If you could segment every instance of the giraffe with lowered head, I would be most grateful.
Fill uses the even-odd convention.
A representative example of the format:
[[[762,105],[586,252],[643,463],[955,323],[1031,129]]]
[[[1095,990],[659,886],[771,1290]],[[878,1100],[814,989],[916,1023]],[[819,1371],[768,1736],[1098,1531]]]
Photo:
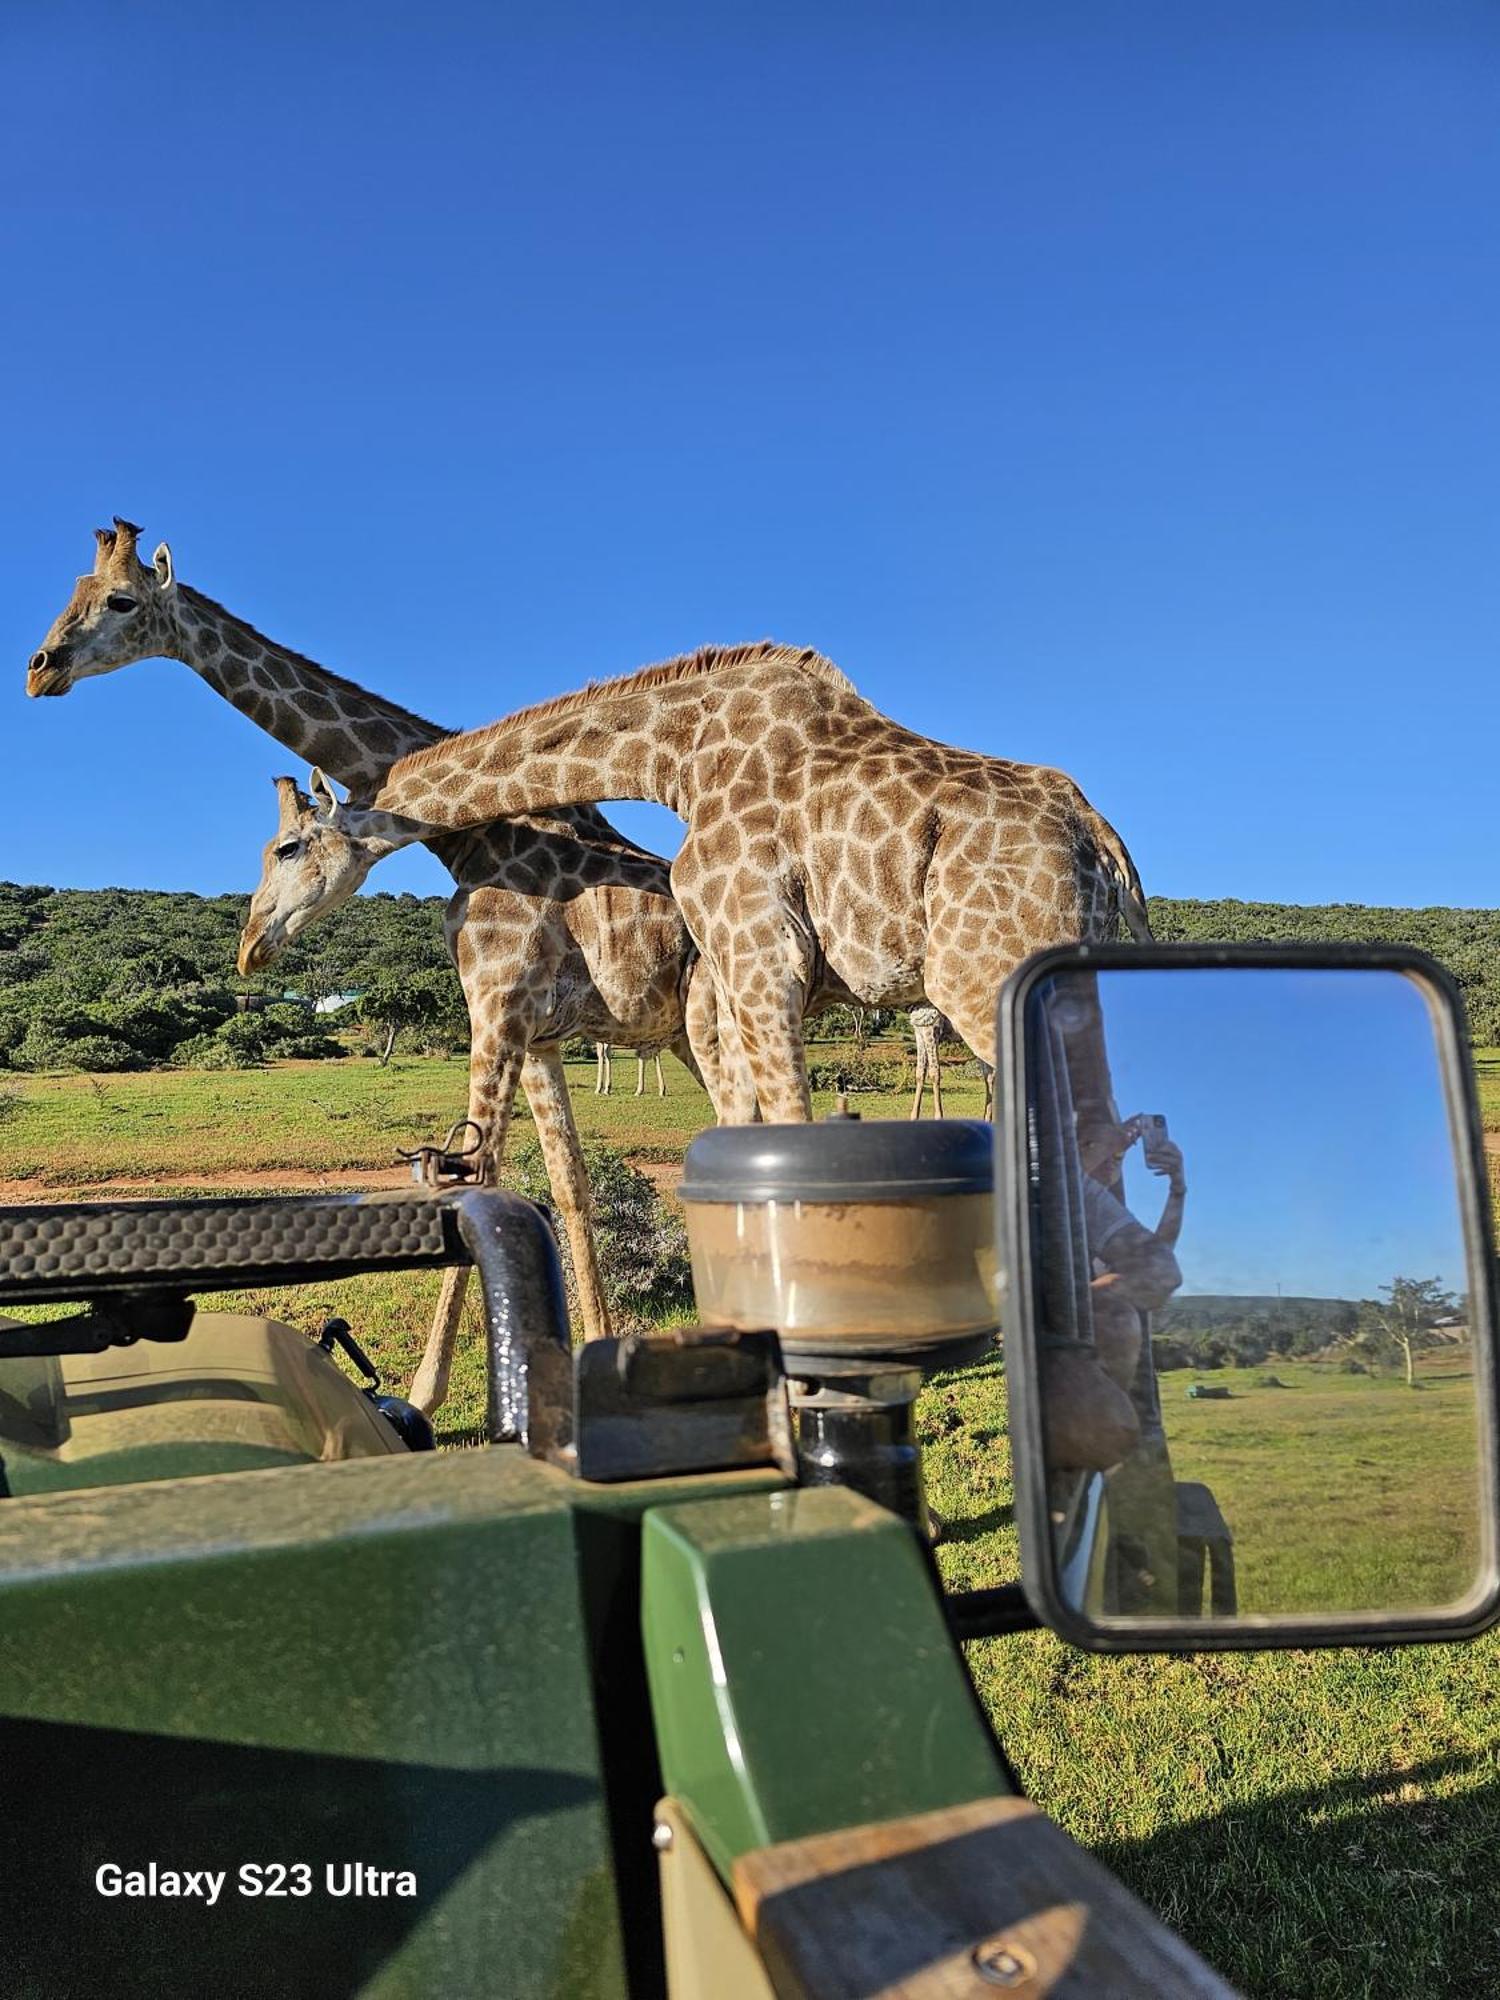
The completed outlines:
[[[1133,936],[1150,938],[1140,881],[1123,842],[1064,773],[960,750],[919,736],[878,712],[831,663],[813,653],[768,643],[703,651],[536,705],[480,730],[446,738],[394,762],[368,803],[340,805],[315,782],[328,822],[348,834],[352,877],[328,886],[327,907],[351,893],[379,856],[413,840],[566,801],[629,798],[663,803],[687,822],[687,835],[670,871],[673,890],[743,1052],[761,1111],[768,1120],[800,1122],[811,1115],[801,1030],[809,995],[820,987],[871,1005],[931,1001],[949,1018],[977,1058],[994,1064],[994,997],[1005,976],[1028,952],[1050,943],[1109,935],[1122,915]]]
[[[589,1222],[588,1186],[560,1059],[560,1039],[567,1034],[672,1047],[693,1067],[684,1029],[694,949],[671,898],[667,864],[624,838],[593,807],[569,805],[545,816],[531,815],[435,838],[432,845],[459,884],[445,921],[473,1026],[468,1115],[484,1130],[482,1173],[497,1174],[517,1082],[524,1086],[570,1245],[586,1335],[606,1334],[610,1324]],[[62,696],[83,679],[152,657],[175,657],[295,754],[330,769],[358,798],[373,795],[394,760],[443,737],[442,728],[267,639],[242,620],[177,579],[165,543],[145,565],[137,554],[138,527],[117,517],[114,528],[96,531],[96,558],[30,662],[28,694]],[[414,1402],[431,1411],[445,1395],[466,1272],[447,1273],[438,1315],[412,1390]],[[286,781],[275,849],[315,854],[324,837],[307,804]],[[693,1034],[710,1069],[715,1047],[711,981],[699,982]],[[253,970],[286,939],[264,930],[242,941],[242,970]]]

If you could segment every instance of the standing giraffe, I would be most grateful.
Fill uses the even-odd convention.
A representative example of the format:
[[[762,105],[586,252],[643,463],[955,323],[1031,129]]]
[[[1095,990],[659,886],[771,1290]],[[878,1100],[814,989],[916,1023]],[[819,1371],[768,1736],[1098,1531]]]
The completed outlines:
[[[588,1185],[557,1044],[556,1022],[567,1017],[570,1032],[672,1046],[694,1067],[683,1033],[692,944],[671,899],[667,864],[623,838],[597,810],[572,808],[435,838],[432,845],[459,884],[445,921],[473,1025],[468,1114],[484,1131],[483,1176],[496,1178],[518,1080],[527,1092],[555,1200],[567,1230],[586,1337],[608,1333],[609,1317],[589,1221]],[[28,694],[65,695],[79,680],[155,656],[174,657],[189,666],[219,694],[300,757],[324,763],[360,798],[373,794],[393,759],[443,738],[442,728],[267,639],[213,601],[178,581],[165,543],[146,567],[137,556],[138,527],[117,518],[114,530],[96,530],[96,558],[30,663]],[[431,1412],[445,1396],[467,1271],[446,1273],[436,1319],[412,1389],[412,1401]],[[712,986],[700,982],[694,1034],[714,1092]],[[281,847],[313,840],[310,816],[283,787]],[[256,940],[250,939],[246,965],[255,964]]]
[[[931,1082],[935,1117],[944,1118],[940,1045],[944,1040],[955,1039],[951,1026],[938,1009],[925,1005],[908,1010],[916,1047],[916,1072],[915,1093],[910,1119],[920,1118],[925,1088]],[[977,1057],[985,1088],[982,1117],[989,1118],[993,1105],[993,1066]]]
[[[873,709],[833,664],[812,653],[768,643],[703,651],[528,708],[486,728],[442,740],[394,763],[368,806],[339,806],[323,786],[323,812],[346,834],[353,878],[330,886],[326,907],[352,893],[375,858],[413,840],[564,800],[628,798],[662,803],[687,821],[687,835],[670,871],[673,891],[737,1035],[763,1116],[798,1123],[811,1116],[802,1031],[809,993],[831,977],[843,996],[872,1006],[929,1000],[951,1019],[975,1056],[994,1064],[994,995],[1013,966],[1043,944],[1110,935],[1122,914],[1134,937],[1150,938],[1140,882],[1123,842],[1064,773],[967,752],[918,736]]]
[[[612,1047],[607,1041],[595,1041],[596,1068],[595,1095],[607,1095],[612,1093]],[[654,1062],[658,1097],[667,1095],[660,1050],[636,1049],[635,1053],[638,1067],[635,1096],[645,1095],[645,1064],[649,1053]]]

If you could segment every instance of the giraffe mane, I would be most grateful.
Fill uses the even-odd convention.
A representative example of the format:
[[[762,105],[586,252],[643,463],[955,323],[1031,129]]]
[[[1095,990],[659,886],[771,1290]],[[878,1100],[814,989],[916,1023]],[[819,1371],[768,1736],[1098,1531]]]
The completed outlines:
[[[180,593],[192,603],[199,604],[226,621],[243,629],[270,652],[309,670],[324,682],[359,698],[360,702],[377,706],[387,715],[406,721],[425,731],[437,731],[441,740],[457,732],[367,689],[357,682],[332,670],[280,641],[270,639],[239,614],[231,611],[196,588],[179,584]]]
[[[624,676],[589,683],[580,688],[518,710],[487,727],[464,733],[474,736],[564,715],[597,701],[625,697],[654,688],[747,665],[791,666],[846,693],[858,694],[853,682],[832,662],[812,648],[799,648],[765,640],[726,647],[709,645]],[[435,758],[448,746],[446,740],[416,750],[400,761],[403,771],[410,771]]]

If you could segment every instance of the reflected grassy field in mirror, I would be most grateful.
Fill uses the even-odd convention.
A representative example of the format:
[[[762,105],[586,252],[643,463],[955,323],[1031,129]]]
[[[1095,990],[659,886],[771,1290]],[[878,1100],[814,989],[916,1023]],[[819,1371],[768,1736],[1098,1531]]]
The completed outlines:
[[[1036,988],[1031,1019],[1034,1285],[1049,1506],[1062,1602],[1093,1623],[1443,1612],[1468,1602],[1492,1559],[1485,1524],[1484,1355],[1471,1322],[1463,1195],[1430,992],[1401,970],[1266,967],[1061,971]]]

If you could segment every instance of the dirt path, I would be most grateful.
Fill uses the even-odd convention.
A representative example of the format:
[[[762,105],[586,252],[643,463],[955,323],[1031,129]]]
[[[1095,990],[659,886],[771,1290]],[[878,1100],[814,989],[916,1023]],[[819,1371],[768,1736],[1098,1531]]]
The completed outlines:
[[[20,1180],[0,1180],[0,1206],[51,1202],[149,1198],[165,1189],[210,1194],[231,1188],[240,1191],[314,1192],[331,1189],[343,1191],[402,1187],[410,1184],[410,1168],[402,1163],[374,1169],[353,1168],[312,1172],[294,1169],[246,1169],[215,1175],[164,1172],[152,1177],[114,1176],[91,1183],[52,1183],[40,1177]]]
[[[76,1201],[148,1199],[168,1188],[176,1192],[212,1194],[231,1189],[237,1191],[316,1192],[324,1190],[359,1191],[410,1186],[410,1167],[398,1162],[388,1167],[335,1169],[311,1171],[288,1168],[234,1170],[215,1175],[163,1172],[153,1176],[113,1175],[95,1182],[51,1182],[42,1177],[0,1180],[0,1206]],[[673,1200],[682,1169],[674,1162],[634,1161],[663,1197]]]

